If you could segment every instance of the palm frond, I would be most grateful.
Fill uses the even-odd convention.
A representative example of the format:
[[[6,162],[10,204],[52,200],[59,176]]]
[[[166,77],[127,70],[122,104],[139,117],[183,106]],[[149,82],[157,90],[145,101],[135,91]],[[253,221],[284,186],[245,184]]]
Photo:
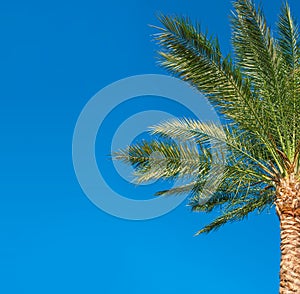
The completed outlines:
[[[295,151],[297,142],[300,138],[299,128],[297,122],[299,121],[300,117],[297,113],[300,106],[299,91],[299,75],[298,73],[300,69],[300,40],[299,29],[298,25],[294,19],[291,14],[290,8],[287,2],[282,5],[281,12],[279,16],[279,20],[277,26],[278,36],[278,43],[279,51],[284,60],[284,65],[283,63],[281,67],[285,69],[285,76],[287,80],[288,87],[285,89],[286,93],[283,108],[283,112],[289,112],[292,108],[293,114],[293,118],[290,122],[290,129],[292,145],[289,153],[292,153],[295,157]]]
[[[252,140],[251,135],[247,134],[244,137],[241,132],[235,133],[233,129],[230,129],[225,126],[219,126],[214,123],[202,123],[202,122],[190,119],[177,119],[173,120],[167,121],[151,127],[152,134],[159,135],[164,137],[189,140],[193,139],[197,141],[197,143],[202,145],[207,143],[212,145],[213,148],[217,148],[220,150],[228,148],[229,154],[222,155],[227,156],[227,160],[233,159],[236,161],[244,161],[250,164],[250,162],[254,163],[268,174],[274,176],[274,172],[270,168],[267,163],[272,158],[272,154],[270,154],[265,146],[258,142]],[[282,171],[282,161],[278,166]]]
[[[279,50],[283,56],[287,65],[288,65],[291,72],[289,73],[293,74],[293,70],[296,70],[300,65],[300,42],[299,27],[295,20],[291,14],[290,8],[287,2],[282,6],[277,27],[279,37],[278,40]]]
[[[263,13],[261,7],[255,8],[253,0],[238,0],[233,3],[235,11],[232,18],[232,40],[236,58],[236,62],[241,68],[244,75],[251,80],[254,89],[261,98],[264,103],[265,111],[268,115],[270,122],[274,129],[271,134],[277,140],[277,146],[284,152],[290,156],[291,144],[289,122],[282,107],[285,101],[286,85],[280,56],[276,49],[276,42],[272,36],[270,28],[268,27]]]
[[[233,208],[226,211],[220,216],[215,219],[214,221],[207,225],[196,233],[195,235],[199,235],[204,233],[208,233],[219,228],[225,224],[229,222],[233,222],[243,220],[250,213],[256,210],[260,212],[266,208],[271,206],[274,200],[274,196],[270,192],[270,194],[267,193],[255,198],[245,199],[247,200],[242,201]]]
[[[178,144],[174,141],[168,140],[161,141],[157,140],[153,140],[149,142],[143,141],[130,146],[113,154],[113,159],[120,160],[135,167],[134,175],[137,183],[145,182],[150,180],[165,179],[184,178],[186,177],[190,179],[201,173],[205,173],[210,169],[211,163],[210,153],[201,152],[193,145],[188,142]]]
[[[165,196],[185,194],[190,194],[193,189],[197,183],[198,182],[194,181],[193,182],[179,186],[174,187],[170,189],[164,190],[159,191],[155,193],[155,196]]]

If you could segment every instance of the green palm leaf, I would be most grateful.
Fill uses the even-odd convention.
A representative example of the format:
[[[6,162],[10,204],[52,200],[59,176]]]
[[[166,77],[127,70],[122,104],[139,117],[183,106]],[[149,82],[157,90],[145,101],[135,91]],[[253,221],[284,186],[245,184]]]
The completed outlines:
[[[195,235],[198,235],[203,233],[207,233],[211,231],[219,228],[223,225],[229,222],[239,221],[244,219],[250,213],[256,210],[261,211],[271,206],[274,200],[274,193],[261,196],[260,194],[258,198],[252,198],[245,200],[242,202],[237,204],[236,207],[229,209],[226,211],[212,222],[197,232]]]
[[[289,6],[286,2],[281,8],[281,12],[277,26],[278,33],[279,37],[278,40],[278,45],[280,53],[284,60],[284,64],[281,66],[285,68],[286,74],[288,87],[285,88],[286,91],[285,96],[286,98],[284,102],[283,108],[284,112],[290,112],[291,107],[293,111],[293,116],[292,125],[290,125],[290,129],[292,145],[292,149],[295,150],[297,142],[299,139],[299,128],[297,122],[300,118],[299,112],[296,110],[300,108],[300,103],[298,95],[300,88],[299,89],[300,82],[299,76],[300,68],[300,48],[299,29],[297,24],[291,15]]]

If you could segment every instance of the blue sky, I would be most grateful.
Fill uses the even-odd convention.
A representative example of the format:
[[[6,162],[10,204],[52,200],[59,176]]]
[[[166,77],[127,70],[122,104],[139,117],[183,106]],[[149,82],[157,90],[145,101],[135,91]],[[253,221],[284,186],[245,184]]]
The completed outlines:
[[[230,50],[228,17],[231,6],[230,1],[219,0],[203,1],[196,0],[184,1],[137,1],[53,1],[1,1],[0,6],[0,34],[1,38],[0,55],[1,99],[0,115],[1,129],[1,187],[0,224],[0,293],[10,294],[61,293],[145,294],[210,293],[276,293],[278,286],[279,254],[279,235],[278,222],[273,210],[260,215],[252,214],[247,221],[226,226],[213,234],[193,238],[194,233],[213,216],[191,213],[184,203],[175,210],[164,216],[151,220],[137,222],[119,219],[105,213],[91,203],[80,188],[73,169],[72,158],[72,139],[74,127],[79,114],[89,99],[103,87],[115,81],[132,75],[165,72],[156,65],[155,45],[150,36],[155,32],[148,24],[159,24],[155,16],[158,12],[185,15],[198,20],[211,32],[218,35],[224,52]],[[263,2],[269,22],[273,27],[280,5],[280,1],[268,1]],[[127,187],[116,177],[116,188],[128,193],[133,187]],[[299,20],[300,2],[292,0],[291,5],[295,15]],[[124,111],[132,112],[132,108],[125,105]],[[153,192],[150,186],[149,195]]]

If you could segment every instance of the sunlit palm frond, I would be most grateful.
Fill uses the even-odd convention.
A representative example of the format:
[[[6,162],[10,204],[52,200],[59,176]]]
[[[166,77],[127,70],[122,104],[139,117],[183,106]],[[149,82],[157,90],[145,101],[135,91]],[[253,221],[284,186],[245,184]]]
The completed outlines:
[[[300,119],[299,111],[296,111],[300,108],[299,89],[299,82],[300,60],[300,38],[298,25],[292,15],[288,3],[285,3],[282,7],[277,26],[278,36],[278,43],[279,51],[284,60],[284,64],[281,65],[285,70],[285,77],[287,81],[288,87],[286,87],[285,99],[282,108],[284,112],[288,112],[293,111],[293,120],[290,121],[290,130],[292,145],[290,153],[296,148],[297,143],[300,139],[300,131],[297,123]]]
[[[279,50],[283,57],[291,72],[289,73],[293,74],[293,71],[299,68],[300,64],[300,43],[299,27],[297,23],[291,14],[290,8],[287,2],[282,6],[277,26],[278,36],[279,34],[278,40]]]
[[[163,15],[160,19],[165,28],[159,28],[160,32],[155,36],[162,49],[161,54],[161,64],[173,73],[185,80],[190,82],[209,98],[210,101],[224,114],[235,122],[247,127],[256,128],[258,132],[262,127],[266,128],[266,121],[263,121],[263,117],[257,116],[258,108],[263,110],[251,89],[250,83],[242,77],[240,70],[233,65],[230,55],[223,58],[217,39],[208,37],[207,35],[202,33],[199,24],[194,24],[188,19],[177,17],[171,18]]]
[[[249,134],[242,132],[237,132],[233,129],[225,126],[220,126],[213,123],[202,123],[202,122],[190,119],[177,119],[160,123],[160,124],[150,127],[152,134],[159,135],[164,137],[188,140],[194,140],[198,142],[198,144],[211,144],[212,147],[220,150],[227,149],[227,160],[242,161],[247,162],[247,164],[254,163],[264,171],[270,174],[274,175],[274,171],[271,171],[267,161],[273,160],[272,155],[266,147],[258,141],[258,142]],[[283,162],[277,161],[279,170],[283,170]]]
[[[196,147],[186,142],[179,144],[171,140],[165,141],[154,140],[149,142],[143,141],[127,147],[127,148],[114,153],[113,155],[115,159],[120,160],[135,167],[135,171],[134,174],[138,183],[162,178],[166,179],[171,178],[192,178],[202,173],[206,173],[210,169],[211,159],[209,154],[205,152],[199,152]]]

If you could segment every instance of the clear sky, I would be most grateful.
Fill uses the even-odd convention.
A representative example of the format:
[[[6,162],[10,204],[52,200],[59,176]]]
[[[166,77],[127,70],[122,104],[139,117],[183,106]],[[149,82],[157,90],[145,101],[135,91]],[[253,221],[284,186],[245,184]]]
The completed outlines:
[[[80,188],[74,172],[72,161],[72,139],[74,127],[79,114],[89,99],[103,87],[115,81],[132,75],[165,72],[156,65],[155,45],[150,36],[156,31],[147,24],[159,25],[155,15],[159,13],[186,15],[201,22],[203,26],[219,36],[222,48],[226,52],[230,50],[230,32],[228,18],[231,7],[230,1],[225,0],[195,1],[172,0],[82,1],[11,1],[0,2],[0,73],[1,105],[0,109],[1,147],[0,262],[0,294],[46,294],[58,293],[120,294],[236,293],[276,293],[278,288],[279,252],[279,235],[278,222],[273,210],[260,215],[252,214],[246,222],[227,225],[215,233],[193,238],[194,233],[210,220],[211,216],[191,213],[184,203],[169,214],[155,219],[139,222],[119,219],[105,213],[91,203]],[[270,24],[274,25],[281,1],[264,0],[263,4]],[[127,187],[116,175],[112,174],[117,189],[129,194],[133,187]],[[295,0],[290,0],[295,16],[300,19],[300,3]],[[141,108],[125,105],[122,113],[138,112]],[[104,149],[98,144],[99,160],[106,154],[107,142]],[[153,186],[142,194],[151,196]],[[112,118],[111,125],[117,122],[117,114]]]

